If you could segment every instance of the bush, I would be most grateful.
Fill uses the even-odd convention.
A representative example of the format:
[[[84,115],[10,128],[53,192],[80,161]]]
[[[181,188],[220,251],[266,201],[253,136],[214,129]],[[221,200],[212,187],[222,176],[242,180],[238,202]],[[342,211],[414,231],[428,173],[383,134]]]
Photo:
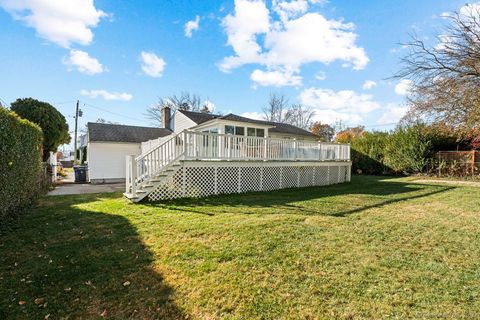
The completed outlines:
[[[42,178],[42,131],[38,126],[25,119],[22,119],[16,114],[0,106],[0,219],[0,224],[7,218],[12,217],[20,212],[34,202],[42,191],[42,185],[44,182]]]
[[[384,150],[386,141],[388,137],[388,133],[380,132],[364,132],[362,135],[355,138],[351,141],[352,157],[352,167],[354,172],[369,174],[384,174],[388,171],[384,164]]]
[[[384,162],[385,166],[395,173],[401,173],[405,174],[422,172],[427,162],[427,160],[431,152],[432,141],[424,135],[425,125],[418,124],[413,126],[405,128],[399,128],[389,135],[384,146],[384,154],[385,152]]]

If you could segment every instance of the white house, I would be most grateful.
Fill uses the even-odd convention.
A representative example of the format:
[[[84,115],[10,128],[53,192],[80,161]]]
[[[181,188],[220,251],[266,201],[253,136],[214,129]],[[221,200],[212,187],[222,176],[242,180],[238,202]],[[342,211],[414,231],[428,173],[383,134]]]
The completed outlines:
[[[131,126],[90,122],[87,125],[88,129],[84,143],[87,147],[88,178],[91,183],[103,183],[124,182],[126,169],[125,157],[128,155],[140,155],[142,142],[170,135],[172,131],[162,128],[158,128]]]
[[[87,144],[88,148],[87,156],[90,182],[99,183],[123,181],[127,182],[125,196],[135,202],[145,199],[158,200],[182,197],[197,197],[215,194],[272,190],[286,188],[325,185],[349,181],[351,168],[349,145],[318,142],[319,137],[305,130],[291,125],[247,118],[233,114],[219,115],[179,110],[172,116],[168,107],[162,110],[162,128],[154,128],[92,123],[88,124]]]

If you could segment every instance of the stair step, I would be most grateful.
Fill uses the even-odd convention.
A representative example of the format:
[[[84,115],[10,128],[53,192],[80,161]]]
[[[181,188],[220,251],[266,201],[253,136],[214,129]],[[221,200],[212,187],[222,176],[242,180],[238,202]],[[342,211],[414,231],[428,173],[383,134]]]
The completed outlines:
[[[125,193],[122,194],[127,198],[132,200],[137,199],[139,198],[136,196],[134,196],[130,193],[125,192]]]

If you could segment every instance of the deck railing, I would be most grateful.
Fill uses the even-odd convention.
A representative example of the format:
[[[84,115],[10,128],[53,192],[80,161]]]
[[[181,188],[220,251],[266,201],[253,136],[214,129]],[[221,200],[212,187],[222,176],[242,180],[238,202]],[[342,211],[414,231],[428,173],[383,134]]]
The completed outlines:
[[[301,140],[265,138],[261,137],[241,136],[191,131],[186,130],[171,137],[147,152],[137,157],[127,156],[127,190],[134,190],[136,184],[141,183],[158,173],[167,166],[179,160],[221,160],[225,161],[234,160],[292,161],[350,161],[350,145],[318,142]]]

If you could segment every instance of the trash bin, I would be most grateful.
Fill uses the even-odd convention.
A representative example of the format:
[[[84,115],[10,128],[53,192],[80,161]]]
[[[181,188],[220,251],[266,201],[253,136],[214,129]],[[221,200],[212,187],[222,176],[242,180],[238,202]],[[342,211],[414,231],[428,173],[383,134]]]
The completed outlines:
[[[75,182],[76,183],[85,183],[87,180],[87,167],[85,166],[74,166]]]

